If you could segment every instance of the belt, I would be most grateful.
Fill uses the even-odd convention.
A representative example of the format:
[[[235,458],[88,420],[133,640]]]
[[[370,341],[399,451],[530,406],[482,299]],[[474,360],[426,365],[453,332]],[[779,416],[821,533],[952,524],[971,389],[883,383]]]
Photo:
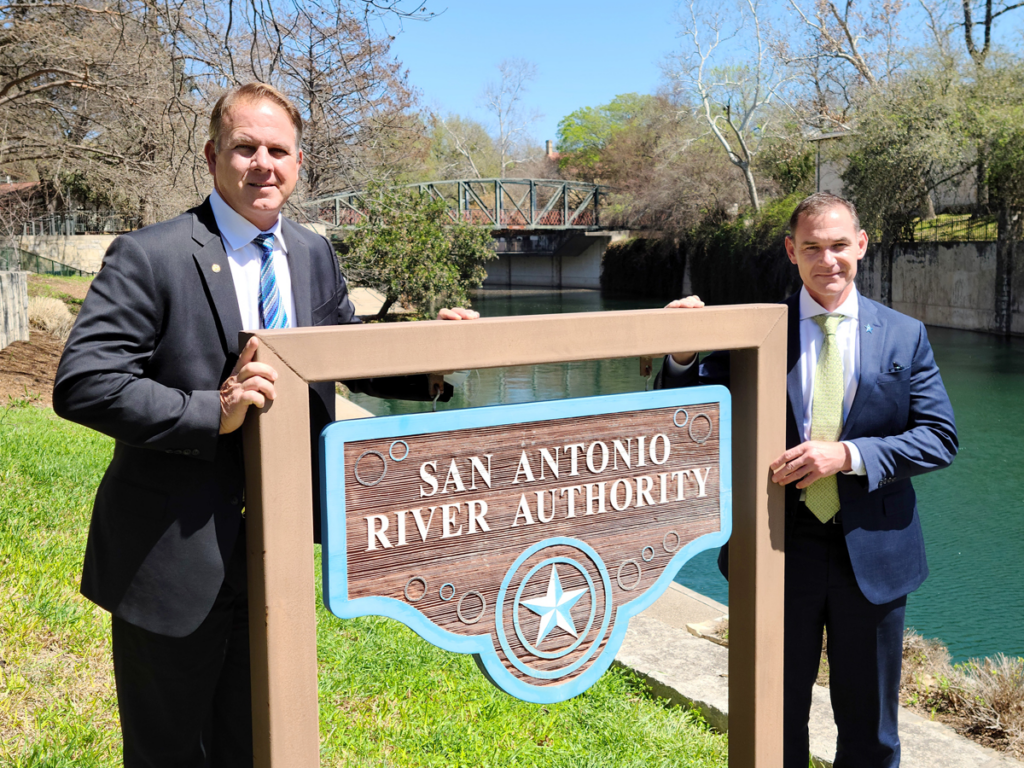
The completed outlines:
[[[819,520],[809,508],[807,508],[805,503],[801,501],[799,504],[799,508],[802,512],[798,517],[799,520],[809,523],[812,521],[816,524],[820,524]],[[842,525],[842,513],[840,509],[830,520],[825,523],[825,525]],[[806,514],[806,518],[802,516]]]

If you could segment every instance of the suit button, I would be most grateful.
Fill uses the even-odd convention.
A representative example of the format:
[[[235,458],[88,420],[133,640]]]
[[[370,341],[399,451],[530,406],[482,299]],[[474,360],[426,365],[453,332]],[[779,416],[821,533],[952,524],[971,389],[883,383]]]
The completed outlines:
[[[234,506],[239,504],[239,500],[237,496],[233,496],[230,500],[230,504]]]

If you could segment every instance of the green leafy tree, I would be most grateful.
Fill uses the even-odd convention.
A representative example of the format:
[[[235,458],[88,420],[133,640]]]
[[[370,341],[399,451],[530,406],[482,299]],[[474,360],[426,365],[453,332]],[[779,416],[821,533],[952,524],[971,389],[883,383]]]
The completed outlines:
[[[858,130],[843,142],[849,150],[849,163],[842,176],[846,194],[857,204],[863,226],[874,236],[881,235],[881,292],[883,303],[891,304],[891,275],[892,259],[897,241],[913,239],[914,219],[931,211],[931,195],[942,186],[959,184],[973,164],[976,150],[968,135],[971,121],[968,93],[956,68],[939,68],[922,62],[915,68],[877,88],[859,110]]]
[[[432,199],[413,190],[388,190],[377,187],[369,190],[363,197],[365,217],[344,240],[341,259],[343,269],[353,283],[379,290],[386,298],[375,319],[384,319],[391,308],[399,301],[411,304],[424,314],[432,314],[437,305],[469,306],[469,289],[479,287],[487,275],[482,263],[496,257],[490,232],[486,229],[452,221],[443,201]]]
[[[755,167],[761,175],[774,181],[785,195],[800,193],[809,194],[814,191],[815,155],[808,142],[802,140],[794,129],[785,137],[774,138],[766,142],[755,161]]]
[[[617,95],[610,103],[596,107],[585,107],[571,113],[560,121],[557,130],[557,148],[561,156],[559,163],[560,167],[578,177],[593,181],[599,176],[601,161],[606,150],[618,134],[647,120],[654,110],[656,97],[634,93]]]
[[[1024,66],[1017,62],[994,71],[990,71],[975,80],[975,87],[981,91],[976,98],[980,125],[976,132],[986,149],[986,180],[990,203],[996,208],[998,226],[996,264],[996,331],[1008,336],[1011,329],[1014,270],[1018,245],[1024,237]]]
[[[654,230],[679,236],[709,214],[737,208],[748,199],[744,179],[732,171],[732,164],[698,118],[666,95],[622,94],[606,105],[577,110],[562,120],[559,129],[560,170],[566,177],[606,184],[611,188],[603,198],[602,221],[608,224],[629,229]],[[761,173],[761,194],[775,192],[777,186]]]

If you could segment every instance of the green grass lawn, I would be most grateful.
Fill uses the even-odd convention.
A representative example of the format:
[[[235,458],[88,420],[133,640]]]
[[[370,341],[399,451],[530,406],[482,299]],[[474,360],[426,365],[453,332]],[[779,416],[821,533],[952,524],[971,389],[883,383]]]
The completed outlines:
[[[342,622],[317,605],[322,766],[350,766],[658,766],[725,767],[728,742],[691,713],[661,705],[630,672],[613,668],[586,694],[558,705],[540,706],[521,702],[491,687],[470,658],[437,650],[395,621],[373,617]],[[93,496],[112,449],[112,440],[57,418],[50,409],[0,406],[0,652],[0,765],[16,768],[87,768],[120,765],[120,739],[109,650],[109,617],[78,594],[78,578]]]
[[[941,214],[930,220],[920,220],[915,221],[914,236],[915,240],[920,242],[977,241],[996,241],[998,234],[998,226],[995,216],[975,218],[968,214]]]

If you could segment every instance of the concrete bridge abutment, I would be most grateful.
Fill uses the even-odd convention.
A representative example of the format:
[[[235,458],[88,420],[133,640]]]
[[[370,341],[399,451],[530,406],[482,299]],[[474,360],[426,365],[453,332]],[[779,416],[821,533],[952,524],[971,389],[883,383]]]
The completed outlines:
[[[497,235],[499,258],[486,264],[487,276],[484,287],[537,287],[557,289],[600,289],[603,259],[609,243],[629,237],[629,233],[621,231],[587,231],[553,235],[509,233]]]

